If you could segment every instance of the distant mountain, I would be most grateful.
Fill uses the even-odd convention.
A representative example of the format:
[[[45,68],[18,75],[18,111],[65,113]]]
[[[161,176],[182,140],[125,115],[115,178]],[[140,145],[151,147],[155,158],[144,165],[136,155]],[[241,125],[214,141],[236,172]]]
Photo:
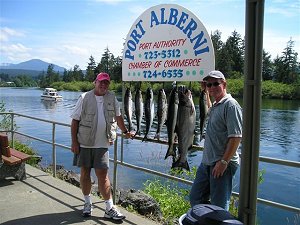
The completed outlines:
[[[33,59],[28,61],[22,62],[18,64],[2,63],[0,66],[0,72],[3,70],[7,71],[8,70],[23,70],[29,71],[27,70],[40,71],[47,71],[48,67],[51,63],[48,63],[38,59]],[[53,64],[55,73],[56,72],[62,72],[66,69],[57,65]]]
[[[37,77],[42,74],[42,71],[30,70],[13,69],[1,69],[0,67],[0,78],[2,73],[3,74],[4,74],[12,77],[22,75],[33,77]],[[58,72],[61,74],[62,74],[62,72]],[[45,72],[46,74],[46,71]]]

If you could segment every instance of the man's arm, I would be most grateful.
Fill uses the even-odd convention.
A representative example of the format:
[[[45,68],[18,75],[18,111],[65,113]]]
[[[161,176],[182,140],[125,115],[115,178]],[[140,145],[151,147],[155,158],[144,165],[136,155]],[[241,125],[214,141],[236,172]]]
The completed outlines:
[[[236,152],[241,141],[241,137],[232,137],[228,139],[228,143],[227,143],[225,152],[222,159],[228,162],[229,164],[229,162],[233,156]]]
[[[120,128],[122,132],[125,136],[127,138],[132,138],[134,134],[133,134],[130,132],[128,130],[125,125],[124,120],[121,114],[120,116],[116,116],[115,118],[117,122],[118,127]]]
[[[71,147],[71,151],[77,154],[79,153],[79,144],[77,136],[78,129],[79,125],[79,121],[74,119],[72,119],[71,124],[71,136],[72,142]]]
[[[228,164],[233,156],[237,150],[241,140],[241,137],[232,137],[228,139],[228,143],[227,143],[225,152],[221,160],[217,162],[212,172],[213,176],[216,178],[222,176],[226,169]],[[222,160],[226,160],[224,161],[222,163]]]

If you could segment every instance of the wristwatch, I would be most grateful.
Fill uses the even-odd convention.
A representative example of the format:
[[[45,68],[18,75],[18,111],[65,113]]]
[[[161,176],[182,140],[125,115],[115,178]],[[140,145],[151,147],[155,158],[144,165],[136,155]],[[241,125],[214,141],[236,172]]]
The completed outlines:
[[[128,132],[127,128],[123,133],[123,134],[127,134]]]
[[[228,165],[228,162],[226,160],[222,159],[219,161],[224,165]]]

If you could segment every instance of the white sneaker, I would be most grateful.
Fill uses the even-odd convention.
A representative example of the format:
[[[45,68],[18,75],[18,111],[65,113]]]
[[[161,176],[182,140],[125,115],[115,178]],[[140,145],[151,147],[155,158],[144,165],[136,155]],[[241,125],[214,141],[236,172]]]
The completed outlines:
[[[107,218],[115,220],[121,220],[125,218],[125,217],[114,205],[110,210],[106,210],[104,216],[106,218]]]
[[[92,210],[93,212],[93,208],[92,204],[88,203],[85,203],[83,209],[83,217],[87,217],[91,216]]]

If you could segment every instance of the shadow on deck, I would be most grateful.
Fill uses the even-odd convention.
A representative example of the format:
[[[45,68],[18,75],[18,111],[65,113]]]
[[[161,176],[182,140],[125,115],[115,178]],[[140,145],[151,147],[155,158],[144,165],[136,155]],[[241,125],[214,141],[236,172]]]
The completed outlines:
[[[18,181],[13,178],[7,178],[0,181],[0,224],[5,225],[41,225],[74,224],[79,224],[83,225],[98,224],[108,225],[112,224],[149,225],[159,224],[134,213],[131,213],[120,207],[121,212],[126,216],[126,219],[122,221],[116,222],[104,218],[105,202],[94,195],[92,198],[94,207],[93,216],[88,218],[83,218],[81,215],[81,211],[83,204],[83,197],[80,189],[68,183],[53,177],[38,169],[28,165],[26,165],[26,169],[27,179],[22,181]]]

